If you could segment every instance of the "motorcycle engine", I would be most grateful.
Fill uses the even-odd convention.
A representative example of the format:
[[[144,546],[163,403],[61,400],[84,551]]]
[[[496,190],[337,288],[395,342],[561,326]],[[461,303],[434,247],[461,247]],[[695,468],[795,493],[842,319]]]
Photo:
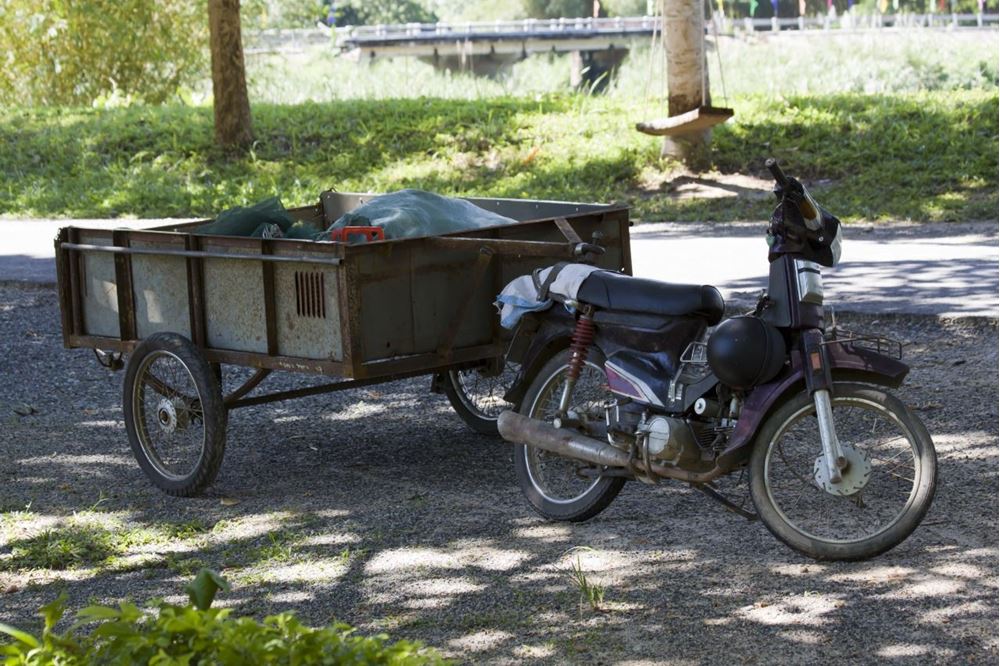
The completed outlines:
[[[701,461],[701,449],[689,424],[685,419],[656,415],[639,423],[638,433],[640,449],[647,447],[651,457],[675,466],[686,467]]]
[[[710,470],[716,456],[732,430],[732,423],[727,419],[720,419],[696,409],[697,417],[690,419],[651,413],[645,405],[625,399],[605,404],[609,443],[624,450],[636,450],[639,456],[644,457],[648,451],[648,457],[659,462],[693,471]],[[704,401],[710,410],[719,406],[715,401]]]

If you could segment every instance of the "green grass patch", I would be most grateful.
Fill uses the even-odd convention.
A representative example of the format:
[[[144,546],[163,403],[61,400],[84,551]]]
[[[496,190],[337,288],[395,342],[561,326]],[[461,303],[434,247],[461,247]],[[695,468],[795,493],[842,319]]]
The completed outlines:
[[[741,197],[708,200],[680,199],[643,189],[643,173],[675,170],[677,165],[659,157],[659,141],[631,129],[640,114],[625,99],[556,94],[536,98],[352,100],[290,106],[256,105],[253,112],[257,142],[247,155],[227,155],[213,146],[211,109],[194,107],[0,111],[0,214],[33,216],[106,217],[213,216],[218,210],[279,194],[287,205],[314,203],[320,190],[383,191],[412,187],[453,195],[629,202],[640,219],[724,220],[764,218],[769,206],[765,200]],[[997,206],[997,91],[955,90],[884,95],[828,94],[766,99],[755,95],[734,100],[736,119],[717,130],[705,170],[764,175],[763,159],[773,155],[783,162],[788,172],[816,182],[815,192],[825,206],[846,220],[914,219],[920,221],[995,217]]]
[[[94,566],[117,566],[119,558],[151,545],[167,545],[196,537],[205,532],[206,528],[197,522],[126,526],[113,519],[98,523],[75,518],[35,535],[12,539],[9,543],[9,555],[0,557],[0,571],[9,571],[38,569],[61,570]]]

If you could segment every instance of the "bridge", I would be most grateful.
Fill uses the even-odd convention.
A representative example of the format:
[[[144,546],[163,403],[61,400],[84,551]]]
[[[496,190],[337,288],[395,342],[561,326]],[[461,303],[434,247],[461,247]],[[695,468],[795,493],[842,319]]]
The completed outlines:
[[[571,53],[571,81],[576,85],[603,86],[615,71],[636,40],[649,40],[654,31],[661,31],[662,17],[641,17],[530,19],[515,21],[449,23],[415,23],[395,25],[351,26],[341,28],[287,31],[266,31],[248,36],[248,52],[294,50],[304,44],[332,44],[347,58],[360,62],[372,61],[377,58],[416,57],[444,70],[469,72],[492,77],[503,76],[518,61],[536,53]],[[832,15],[732,19],[716,15],[715,20],[720,34],[730,36],[737,34],[768,31],[807,36],[822,31],[858,32],[864,31],[941,30],[994,28],[1000,21],[998,14],[860,14],[846,13],[838,16]]]

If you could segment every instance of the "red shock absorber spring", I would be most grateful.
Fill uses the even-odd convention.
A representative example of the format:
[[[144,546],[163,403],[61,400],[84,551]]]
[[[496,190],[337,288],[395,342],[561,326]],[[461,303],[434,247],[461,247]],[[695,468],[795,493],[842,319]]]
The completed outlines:
[[[587,313],[583,313],[577,320],[571,340],[570,348],[573,353],[569,363],[568,378],[574,382],[579,378],[587,358],[590,346],[593,342],[595,335],[595,327],[592,317]]]

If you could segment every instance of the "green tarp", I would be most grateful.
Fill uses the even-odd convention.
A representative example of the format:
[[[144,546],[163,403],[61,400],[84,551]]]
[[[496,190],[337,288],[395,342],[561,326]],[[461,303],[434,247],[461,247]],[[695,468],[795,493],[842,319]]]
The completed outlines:
[[[317,232],[313,226],[296,220],[289,215],[277,197],[270,198],[248,207],[237,207],[224,211],[214,220],[198,227],[197,234],[260,237],[279,237],[304,240],[328,240],[331,229],[347,226],[374,226],[383,228],[386,240],[438,235],[499,225],[514,224],[514,220],[483,209],[462,199],[450,198],[418,190],[407,189],[376,197],[336,220],[326,231]]]

